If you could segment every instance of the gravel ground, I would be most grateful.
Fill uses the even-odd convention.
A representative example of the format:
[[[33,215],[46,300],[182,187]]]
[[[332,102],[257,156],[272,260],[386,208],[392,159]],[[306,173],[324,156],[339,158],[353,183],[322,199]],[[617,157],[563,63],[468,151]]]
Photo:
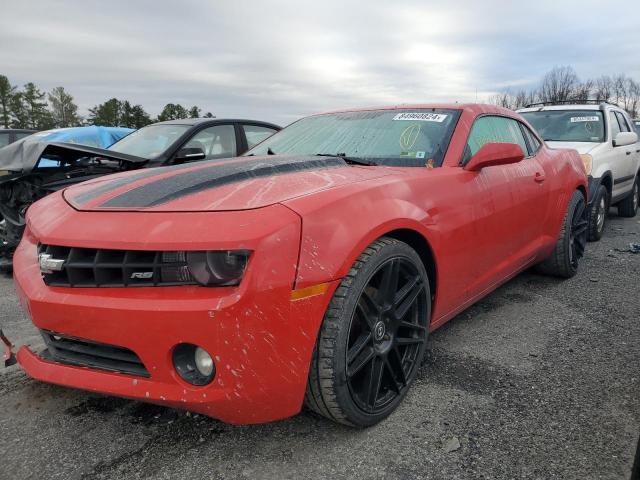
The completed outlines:
[[[625,251],[631,242],[640,242],[640,219],[622,219],[612,215],[603,241],[590,245],[578,276],[566,282],[525,272],[430,335],[430,352],[407,399],[388,420],[371,429],[359,431],[336,425],[306,412],[288,420],[265,425],[233,427],[205,417],[126,400],[95,395],[32,381],[17,366],[0,370],[0,477],[8,479],[39,478],[209,478],[346,479],[357,478],[440,479],[514,478],[559,479],[628,479],[640,428],[640,255]],[[37,333],[21,312],[9,278],[0,277],[0,323],[14,343],[40,343]]]

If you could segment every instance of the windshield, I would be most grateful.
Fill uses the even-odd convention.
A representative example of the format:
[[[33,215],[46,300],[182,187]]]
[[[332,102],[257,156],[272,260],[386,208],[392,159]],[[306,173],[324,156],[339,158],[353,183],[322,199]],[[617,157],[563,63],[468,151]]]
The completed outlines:
[[[176,124],[177,125],[154,125],[148,126],[134,132],[112,145],[109,149],[118,152],[148,159],[155,159],[164,153],[179,137],[185,133],[189,126]]]
[[[409,166],[423,167],[427,165],[440,166],[460,113],[460,110],[430,109],[410,109],[405,110],[387,110],[350,112],[319,115],[303,118],[267,139],[250,151],[249,155],[265,155],[269,154],[284,155],[344,155],[348,157],[365,159],[378,165]]]
[[[603,117],[602,112],[598,110],[549,110],[545,111],[523,112],[521,114],[539,133],[545,141],[580,142],[595,142],[600,143],[605,141]]]

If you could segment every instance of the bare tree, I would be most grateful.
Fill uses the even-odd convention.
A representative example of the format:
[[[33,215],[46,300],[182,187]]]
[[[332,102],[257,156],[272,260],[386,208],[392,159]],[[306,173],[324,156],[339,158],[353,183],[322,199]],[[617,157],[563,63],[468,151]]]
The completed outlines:
[[[540,88],[540,100],[544,102],[554,102],[571,100],[574,96],[576,90],[580,83],[578,78],[573,68],[569,66],[563,66],[559,67],[555,67],[544,76]]]
[[[537,91],[533,90],[529,91],[525,90],[519,90],[513,93],[508,89],[491,96],[488,100],[490,103],[514,110],[535,102],[537,98]]]
[[[498,93],[489,97],[488,102],[492,104],[500,106],[506,108],[513,109],[513,104],[512,95],[508,89]]]
[[[625,108],[634,118],[640,117],[640,83],[637,82],[631,79],[630,79],[629,98],[630,96],[629,102]]]
[[[640,86],[637,82],[623,74],[619,74],[612,78],[612,101],[629,112],[634,118],[638,113],[640,98]]]
[[[572,99],[577,101],[590,99],[593,91],[594,91],[594,80],[589,79],[584,82],[579,83],[574,87],[574,91],[572,95]]]
[[[594,80],[594,95],[596,99],[604,101],[608,101],[611,99],[613,91],[613,82],[610,76],[604,75]]]

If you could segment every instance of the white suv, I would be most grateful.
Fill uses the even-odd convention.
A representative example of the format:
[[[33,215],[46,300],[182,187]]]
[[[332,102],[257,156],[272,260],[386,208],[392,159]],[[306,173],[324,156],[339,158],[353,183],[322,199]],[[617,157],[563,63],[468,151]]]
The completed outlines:
[[[611,205],[617,205],[619,215],[626,217],[634,217],[638,209],[639,198],[640,144],[636,126],[627,113],[616,105],[594,101],[586,101],[582,103],[568,103],[564,102],[533,104],[517,111],[539,132],[550,148],[571,148],[577,150],[585,164],[589,180],[589,214],[588,237],[590,241],[599,240],[602,235],[607,214]]]

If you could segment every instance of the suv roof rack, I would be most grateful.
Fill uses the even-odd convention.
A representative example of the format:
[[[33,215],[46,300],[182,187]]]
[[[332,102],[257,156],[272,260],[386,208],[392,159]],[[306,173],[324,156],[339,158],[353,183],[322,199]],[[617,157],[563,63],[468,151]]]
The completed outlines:
[[[549,106],[557,105],[576,104],[590,104],[597,105],[606,104],[614,106],[620,108],[619,105],[609,101],[601,99],[573,99],[571,100],[567,100],[549,101],[532,103],[525,106],[525,108]]]

